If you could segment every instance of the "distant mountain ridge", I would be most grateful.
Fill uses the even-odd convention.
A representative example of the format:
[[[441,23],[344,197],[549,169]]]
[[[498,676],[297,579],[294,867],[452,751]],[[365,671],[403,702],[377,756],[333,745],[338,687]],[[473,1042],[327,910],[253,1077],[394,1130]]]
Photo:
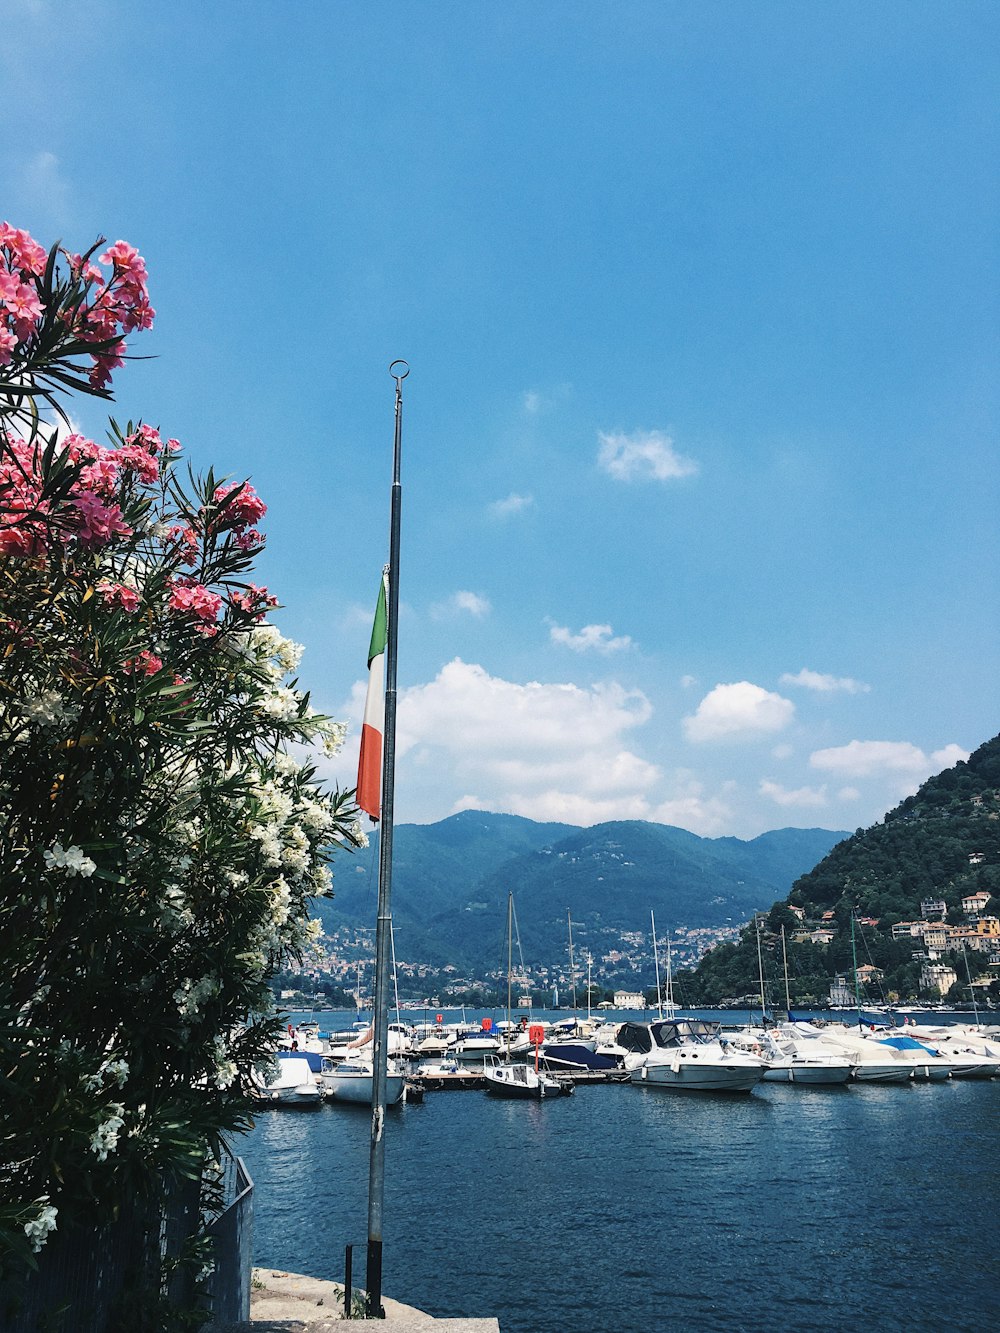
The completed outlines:
[[[640,821],[614,821],[585,828],[481,811],[466,811],[431,825],[401,825],[395,828],[392,906],[398,956],[442,966],[451,963],[461,968],[496,967],[501,955],[508,891],[513,891],[526,963],[555,962],[566,956],[567,910],[572,912],[575,942],[597,955],[602,931],[649,931],[649,910],[656,912],[658,928],[736,925],[787,893],[796,878],[814,866],[846,833],[819,829],[779,829],[745,842],[735,838],[704,838],[679,828]],[[335,862],[334,899],[318,902],[317,911],[327,929],[374,924],[376,909],[375,839],[367,850]]]

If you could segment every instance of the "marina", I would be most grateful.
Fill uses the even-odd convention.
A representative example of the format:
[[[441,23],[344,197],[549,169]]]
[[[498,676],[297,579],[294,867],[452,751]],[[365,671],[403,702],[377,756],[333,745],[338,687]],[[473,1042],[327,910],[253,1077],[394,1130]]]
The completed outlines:
[[[864,1322],[882,1328],[977,1330],[996,1325],[1000,1312],[995,1266],[1000,1230],[994,1202],[998,1082],[951,1079],[942,1084],[911,1080],[905,1085],[852,1084],[814,1091],[763,1081],[749,1095],[703,1094],[675,1096],[624,1085],[578,1084],[574,1097],[524,1105],[484,1096],[427,1096],[422,1105],[402,1104],[387,1117],[386,1293],[438,1316],[495,1314],[504,1333],[556,1333],[568,1327],[646,1333],[676,1320],[701,1329],[839,1329]],[[345,1244],[364,1240],[369,1117],[327,1104],[311,1115],[268,1113],[238,1145],[256,1185],[255,1263],[342,1281]]]

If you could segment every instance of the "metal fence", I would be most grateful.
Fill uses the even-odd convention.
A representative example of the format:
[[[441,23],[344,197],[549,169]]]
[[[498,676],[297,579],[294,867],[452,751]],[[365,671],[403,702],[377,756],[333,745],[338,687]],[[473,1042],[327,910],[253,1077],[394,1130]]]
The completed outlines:
[[[215,1267],[201,1301],[212,1321],[221,1324],[248,1319],[252,1254],[253,1184],[241,1159],[224,1153],[221,1198],[212,1218],[202,1216],[200,1182],[182,1182],[159,1201],[125,1200],[116,1219],[94,1229],[52,1233],[38,1257],[38,1270],[3,1284],[0,1294],[0,1333],[151,1333],[158,1327],[154,1305],[158,1298],[169,1308],[194,1308],[199,1302],[196,1273],[175,1264],[187,1241],[205,1224],[214,1241]]]
[[[226,1151],[224,1162],[223,1208],[207,1228],[214,1241],[215,1270],[209,1282],[208,1301],[213,1322],[221,1324],[249,1321],[252,1261],[253,1203],[253,1182],[242,1159]]]

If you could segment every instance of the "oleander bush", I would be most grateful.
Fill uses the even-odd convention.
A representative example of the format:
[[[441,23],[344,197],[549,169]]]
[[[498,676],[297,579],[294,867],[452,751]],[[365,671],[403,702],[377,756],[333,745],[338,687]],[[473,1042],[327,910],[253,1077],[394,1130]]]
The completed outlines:
[[[266,1059],[279,1026],[267,980],[274,969],[306,951],[317,928],[307,911],[310,898],[329,891],[331,852],[361,840],[351,793],[324,793],[304,756],[317,744],[337,748],[343,728],[315,714],[294,676],[301,650],[269,623],[276,599],[250,579],[265,507],[251,485],[195,473],[180,462],[180,445],[146,422],[111,423],[105,445],[70,431],[67,394],[110,396],[111,375],[126,359],[125,337],[152,325],[146,271],[139,253],[123,242],[77,255],[42,248],[25,232],[1,224],[0,246],[0,1272],[31,1265],[50,1238],[114,1216],[125,1200],[201,1174],[224,1132],[246,1126],[253,1072]]]

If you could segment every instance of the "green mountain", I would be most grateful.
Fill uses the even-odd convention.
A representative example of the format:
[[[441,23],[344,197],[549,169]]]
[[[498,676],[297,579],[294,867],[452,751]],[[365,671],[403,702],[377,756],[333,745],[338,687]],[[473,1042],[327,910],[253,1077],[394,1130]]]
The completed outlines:
[[[636,821],[604,823],[587,829],[477,811],[467,811],[431,825],[401,825],[395,829],[392,907],[398,956],[468,970],[498,967],[504,946],[507,894],[513,892],[526,964],[557,963],[566,958],[568,909],[572,912],[575,945],[599,957],[626,932],[648,932],[650,910],[656,912],[658,928],[737,925],[787,891],[795,877],[822,857],[845,834],[821,830],[784,829],[744,842],[734,838],[705,839],[678,828]],[[377,893],[374,840],[369,850],[337,862],[334,899],[317,904],[326,930],[374,924]]]
[[[921,939],[892,939],[893,924],[921,920],[921,900],[938,899],[946,903],[946,922],[957,926],[963,922],[962,900],[980,890],[998,896],[989,911],[1000,914],[1000,735],[985,743],[966,760],[932,777],[873,827],[859,831],[833,848],[815,867],[796,880],[788,897],[771,908],[761,943],[772,980],[783,974],[778,933],[785,925],[792,1000],[824,999],[831,976],[852,969],[851,913],[863,923],[855,928],[859,965],[867,963],[881,970],[884,994],[910,998],[919,993]],[[681,976],[685,997],[691,1004],[756,993],[759,987],[756,931],[750,928],[738,944],[715,947],[692,973]],[[969,958],[972,977],[988,975],[988,956],[975,950],[955,950],[945,956],[960,974],[959,990],[966,984],[965,957]],[[835,932],[830,943],[817,943],[802,937],[824,927]],[[783,979],[775,994],[783,994]]]

